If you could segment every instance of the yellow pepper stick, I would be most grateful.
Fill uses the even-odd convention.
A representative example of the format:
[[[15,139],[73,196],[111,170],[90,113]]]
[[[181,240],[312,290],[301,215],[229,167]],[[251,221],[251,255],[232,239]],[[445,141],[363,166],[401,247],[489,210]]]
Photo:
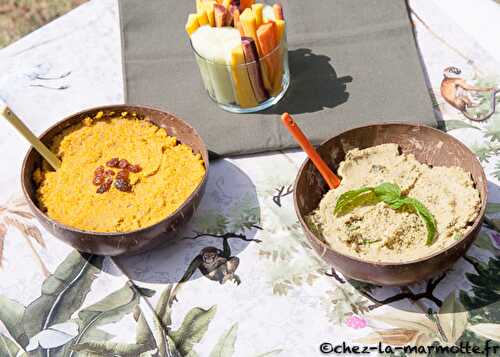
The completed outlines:
[[[208,19],[210,26],[214,27],[215,25],[214,6],[216,3],[216,2],[212,0],[213,1],[205,1],[204,4],[205,9]]]
[[[277,33],[277,37],[278,43],[281,43],[281,40],[282,42],[285,31],[286,25],[285,20],[276,20],[275,23],[276,23]]]
[[[201,10],[201,11],[197,13],[197,19],[199,23],[200,26],[207,25],[209,25],[209,22],[207,14],[205,10]]]
[[[252,11],[255,18],[256,24],[256,28],[258,28],[263,22],[263,12],[264,4],[260,3],[256,3],[251,6]]]
[[[237,45],[231,52],[231,72],[235,88],[236,99],[237,99],[239,105],[244,108],[248,108],[257,106],[258,104],[254,94],[248,72],[246,66],[242,66],[245,64],[245,59],[243,50],[241,45]]]
[[[197,14],[189,14],[187,22],[185,26],[185,29],[187,33],[191,36],[191,34],[199,28],[199,24],[197,16]]]
[[[196,12],[199,13],[204,10],[204,7],[203,0],[196,0]]]
[[[232,2],[232,0],[223,0],[222,3],[226,8],[226,9],[230,9],[229,8]]]

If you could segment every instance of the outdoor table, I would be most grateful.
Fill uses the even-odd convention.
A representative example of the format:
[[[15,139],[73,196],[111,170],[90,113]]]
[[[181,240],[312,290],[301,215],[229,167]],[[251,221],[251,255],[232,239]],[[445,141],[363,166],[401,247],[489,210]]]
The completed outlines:
[[[482,348],[500,342],[500,232],[500,113],[481,123],[471,122],[441,98],[439,87],[446,67],[456,66],[471,84],[500,87],[500,48],[498,44],[500,6],[489,0],[469,2],[448,0],[420,1],[412,0],[409,5],[417,42],[440,127],[463,142],[477,154],[488,177],[489,199],[487,219],[476,241],[466,255],[445,274],[409,287],[380,287],[348,280],[325,264],[310,248],[298,222],[293,205],[293,182],[305,155],[299,151],[284,151],[212,161],[205,196],[192,221],[179,233],[180,241],[137,256],[114,258],[82,255],[47,233],[31,214],[21,192],[20,169],[28,144],[4,120],[0,121],[0,320],[0,356],[15,356],[29,350],[41,356],[115,355],[124,356],[176,355],[223,356],[319,356],[325,353],[347,354],[347,347],[371,346],[374,356],[386,350],[384,346],[450,346],[468,343]],[[92,0],[0,51],[0,100],[6,103],[38,134],[65,116],[89,107],[123,102],[123,82],[117,0]],[[204,247],[223,249],[224,242],[228,242],[232,257],[238,257],[239,264],[231,279],[223,280],[203,276],[192,263]],[[190,280],[178,285],[183,277]]]

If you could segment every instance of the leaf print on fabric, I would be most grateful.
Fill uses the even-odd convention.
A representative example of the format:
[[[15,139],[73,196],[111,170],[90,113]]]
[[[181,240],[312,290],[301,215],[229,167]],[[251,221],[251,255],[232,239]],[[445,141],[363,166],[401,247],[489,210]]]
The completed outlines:
[[[92,354],[103,357],[113,357],[117,356],[126,357],[136,357],[148,351],[147,346],[142,345],[138,344],[133,344],[114,342],[94,342],[92,341],[79,344],[72,347],[72,351],[83,353]]]
[[[469,124],[464,121],[460,120],[443,120],[445,121],[440,121],[438,124],[438,128],[446,132],[453,130],[466,128],[480,130],[480,128],[476,126]]]
[[[174,342],[181,355],[188,355],[192,351],[194,344],[199,343],[207,331],[209,324],[215,315],[217,308],[214,306],[207,310],[197,307],[194,308],[188,312],[178,330],[170,332],[169,335]]]
[[[383,322],[392,326],[392,328],[382,329],[377,329],[371,334],[355,341],[370,344],[374,344],[381,340],[385,343],[396,346],[408,345],[430,345],[434,342],[438,342],[442,341],[438,326],[435,321],[431,320],[426,314],[394,309],[382,314],[370,314],[370,318],[378,322]]]
[[[232,357],[234,353],[235,349],[235,344],[237,336],[238,325],[236,322],[229,330],[220,337],[217,343],[214,348],[210,354],[210,357]]]
[[[493,214],[500,213],[500,203],[488,202],[486,208],[486,213],[489,214]]]
[[[39,347],[41,347],[44,349],[50,349],[60,347],[64,345],[73,339],[78,335],[78,324],[73,321],[70,321],[60,324],[53,325],[43,330],[31,338],[29,343],[26,347],[26,352],[31,352],[35,350]]]
[[[328,320],[335,325],[341,325],[344,321],[348,325],[347,321],[355,314],[358,315],[364,315],[370,311],[371,301],[360,294],[354,287],[348,284],[337,285],[333,290],[328,290],[325,296],[321,297],[320,304],[325,309]]]
[[[478,335],[486,339],[488,339],[500,342],[500,324],[486,323],[480,323],[482,324],[470,325],[469,324],[468,329]]]
[[[83,344],[87,342],[99,342],[93,341],[89,334],[93,332],[97,327],[106,324],[114,323],[120,321],[126,315],[132,312],[139,302],[140,297],[136,291],[127,284],[124,287],[108,295],[98,302],[82,310],[78,314],[78,323],[80,332],[72,344],[76,345]],[[152,296],[155,292],[141,289],[145,296]],[[142,352],[147,350],[143,347]]]
[[[11,357],[17,357],[21,349],[19,347],[15,342],[8,337],[2,334],[0,334],[0,356]]]
[[[22,323],[22,319],[25,311],[25,307],[17,302],[0,295],[0,321],[2,321],[10,335],[16,340],[18,344],[24,347],[28,344],[29,340],[24,330]]]
[[[464,307],[456,297],[455,291],[452,292],[444,301],[436,316],[438,320],[447,342],[454,344],[461,337],[465,330],[468,323],[468,315]]]
[[[33,240],[44,249],[45,247],[45,242],[40,231],[31,221],[35,217],[29,210],[28,204],[23,198],[13,197],[4,204],[0,205],[0,270],[2,266],[4,241],[10,228],[16,228],[22,235],[28,245],[32,254],[40,268],[42,274],[46,279],[50,274],[39,254],[32,242]]]
[[[30,304],[26,309],[23,316],[23,325],[27,335],[31,338],[39,332],[47,328],[52,325],[64,322],[70,319],[73,313],[78,311],[90,290],[92,282],[96,279],[101,267],[103,258],[96,256],[90,256],[74,251],[60,264],[54,273],[45,280],[42,286],[41,296]]]

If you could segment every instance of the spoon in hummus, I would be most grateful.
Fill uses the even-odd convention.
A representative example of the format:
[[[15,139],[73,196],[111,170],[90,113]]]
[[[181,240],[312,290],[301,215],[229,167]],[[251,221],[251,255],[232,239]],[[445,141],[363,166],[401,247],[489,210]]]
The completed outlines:
[[[59,169],[61,165],[60,159],[37,138],[34,134],[22,121],[9,107],[3,104],[0,104],[0,114],[13,126],[53,168],[55,170]]]
[[[282,114],[281,119],[284,125],[288,130],[295,140],[301,147],[318,170],[327,183],[330,189],[333,189],[338,187],[340,183],[340,178],[334,174],[332,170],[328,166],[324,160],[320,157],[318,153],[304,134],[289,114],[285,112]]]

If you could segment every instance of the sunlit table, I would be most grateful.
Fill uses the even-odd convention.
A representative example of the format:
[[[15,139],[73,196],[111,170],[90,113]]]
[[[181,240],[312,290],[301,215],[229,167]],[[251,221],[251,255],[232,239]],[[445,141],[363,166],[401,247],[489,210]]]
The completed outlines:
[[[220,160],[213,163],[205,196],[195,218],[180,234],[180,243],[138,256],[113,260],[79,254],[50,235],[34,219],[22,197],[19,174],[21,162],[29,145],[0,119],[0,322],[0,356],[16,356],[28,351],[37,356],[151,356],[157,354],[167,356],[318,356],[329,353],[345,354],[349,346],[372,346],[367,351],[374,355],[387,351],[384,346],[422,345],[457,346],[468,343],[482,348],[500,341],[500,233],[492,228],[500,223],[500,113],[481,123],[470,122],[441,98],[439,88],[445,67],[456,66],[470,84],[500,86],[500,49],[498,45],[500,6],[491,0],[463,1],[413,1],[410,5],[417,41],[437,116],[444,128],[471,148],[480,158],[489,179],[488,220],[473,247],[450,271],[429,281],[405,288],[384,288],[348,281],[323,263],[309,247],[296,219],[292,199],[292,184],[304,154],[293,151]],[[88,107],[123,102],[123,92],[117,3],[113,0],[93,0],[0,51],[0,99],[8,104],[38,133],[65,116]],[[239,266],[230,278],[220,282],[204,276],[190,264],[205,246],[222,249],[224,241],[228,242],[232,256],[239,257]],[[191,279],[178,287],[177,283],[184,275]],[[393,355],[405,355],[395,349]]]

